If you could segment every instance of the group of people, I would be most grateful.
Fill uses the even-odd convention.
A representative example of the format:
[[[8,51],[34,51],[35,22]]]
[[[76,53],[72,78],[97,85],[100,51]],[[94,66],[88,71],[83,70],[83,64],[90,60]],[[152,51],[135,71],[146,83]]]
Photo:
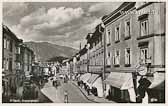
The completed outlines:
[[[80,87],[85,89],[87,91],[88,95],[90,95],[91,89],[87,84],[80,80],[81,81],[76,82],[78,83],[78,87],[79,85]]]

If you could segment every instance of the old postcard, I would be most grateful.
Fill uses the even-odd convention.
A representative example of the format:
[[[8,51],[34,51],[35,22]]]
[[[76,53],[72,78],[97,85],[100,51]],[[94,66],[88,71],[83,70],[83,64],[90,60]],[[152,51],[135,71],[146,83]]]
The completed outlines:
[[[3,1],[2,4],[2,57],[1,62],[2,68],[2,98],[1,102],[4,104],[9,103],[106,103],[110,104],[125,103],[151,104],[160,103],[165,104],[166,100],[165,85],[166,71],[165,67],[166,51],[165,39],[166,27],[166,2],[164,1],[149,2],[127,1],[110,1],[106,2],[102,1],[90,1],[85,2],[77,1],[65,1],[27,2],[7,2]]]

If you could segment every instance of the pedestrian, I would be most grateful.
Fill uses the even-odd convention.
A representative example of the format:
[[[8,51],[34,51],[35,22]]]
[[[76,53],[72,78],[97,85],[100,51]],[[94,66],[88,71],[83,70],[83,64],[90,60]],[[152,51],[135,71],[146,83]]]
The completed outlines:
[[[87,85],[86,89],[89,96],[90,94],[90,88],[87,84],[86,87]]]
[[[64,103],[68,103],[68,92],[66,90],[64,93]]]

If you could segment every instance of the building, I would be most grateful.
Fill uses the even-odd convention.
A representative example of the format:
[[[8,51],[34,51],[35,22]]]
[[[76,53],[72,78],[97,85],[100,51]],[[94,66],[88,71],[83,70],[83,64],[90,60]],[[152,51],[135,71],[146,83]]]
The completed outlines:
[[[108,59],[110,60],[105,63],[111,65],[111,71],[110,73],[104,82],[106,83],[106,92],[109,98],[121,102],[165,102],[165,87],[164,89],[165,83],[165,20],[166,8],[165,3],[159,2],[144,2],[146,3],[140,2],[137,3],[133,2],[125,2],[118,7],[118,8],[108,15],[102,20],[105,25],[106,53],[106,60]]]
[[[20,68],[21,63],[20,58],[20,45],[22,42],[22,40],[17,38],[17,37],[7,26],[3,25],[3,34],[2,49],[2,79],[3,93],[3,97],[8,97],[10,96],[11,98],[16,96],[16,93],[17,87],[19,84],[19,78],[18,80],[19,73],[21,70],[21,66]]]
[[[88,59],[87,50],[86,46],[82,48],[79,52],[79,54],[77,58],[77,70],[79,74],[85,73],[89,70],[87,69],[88,67],[88,62],[87,64]]]
[[[166,9],[165,2],[123,2],[118,8],[108,15],[102,17],[103,24],[99,24],[95,29],[94,33],[89,33],[86,38],[87,42],[84,48],[79,51],[79,56],[77,59],[77,71],[80,75],[80,80],[82,80],[85,84],[90,86],[90,88],[95,89],[96,87],[97,96],[106,98],[110,100],[114,100],[118,102],[154,102],[161,103],[165,102],[165,31]],[[73,66],[73,62],[71,62]]]
[[[97,25],[97,27],[95,29],[94,33],[88,33],[88,35],[86,37],[87,43],[84,48],[79,51],[78,72],[81,74],[80,79],[80,80],[84,82],[84,84],[88,85],[90,87],[91,91],[94,95],[99,97],[103,97],[103,74],[104,58],[103,59],[104,55],[103,38],[102,34],[103,30],[102,31],[101,25]]]
[[[22,74],[23,72],[22,76],[23,74],[22,79],[25,80],[30,80],[32,75],[33,74],[31,74],[33,70],[31,69],[33,69],[32,66],[34,64],[35,58],[34,52],[25,44],[22,44],[21,47],[21,58],[22,64],[21,62]]]

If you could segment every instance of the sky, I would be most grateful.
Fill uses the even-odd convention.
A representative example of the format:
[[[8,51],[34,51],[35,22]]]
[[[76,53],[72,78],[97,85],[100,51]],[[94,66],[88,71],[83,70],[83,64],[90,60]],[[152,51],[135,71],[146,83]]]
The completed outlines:
[[[120,5],[121,5],[121,2],[3,2],[3,23],[8,26],[11,30],[11,31],[15,33],[17,37],[23,39],[23,41],[47,42],[59,45],[65,46],[72,47],[76,49],[79,49],[80,42],[81,43],[83,47],[86,43],[86,42],[85,38],[88,33],[90,33],[94,32],[96,25],[100,24],[101,22],[101,17],[110,13],[114,10]]]

